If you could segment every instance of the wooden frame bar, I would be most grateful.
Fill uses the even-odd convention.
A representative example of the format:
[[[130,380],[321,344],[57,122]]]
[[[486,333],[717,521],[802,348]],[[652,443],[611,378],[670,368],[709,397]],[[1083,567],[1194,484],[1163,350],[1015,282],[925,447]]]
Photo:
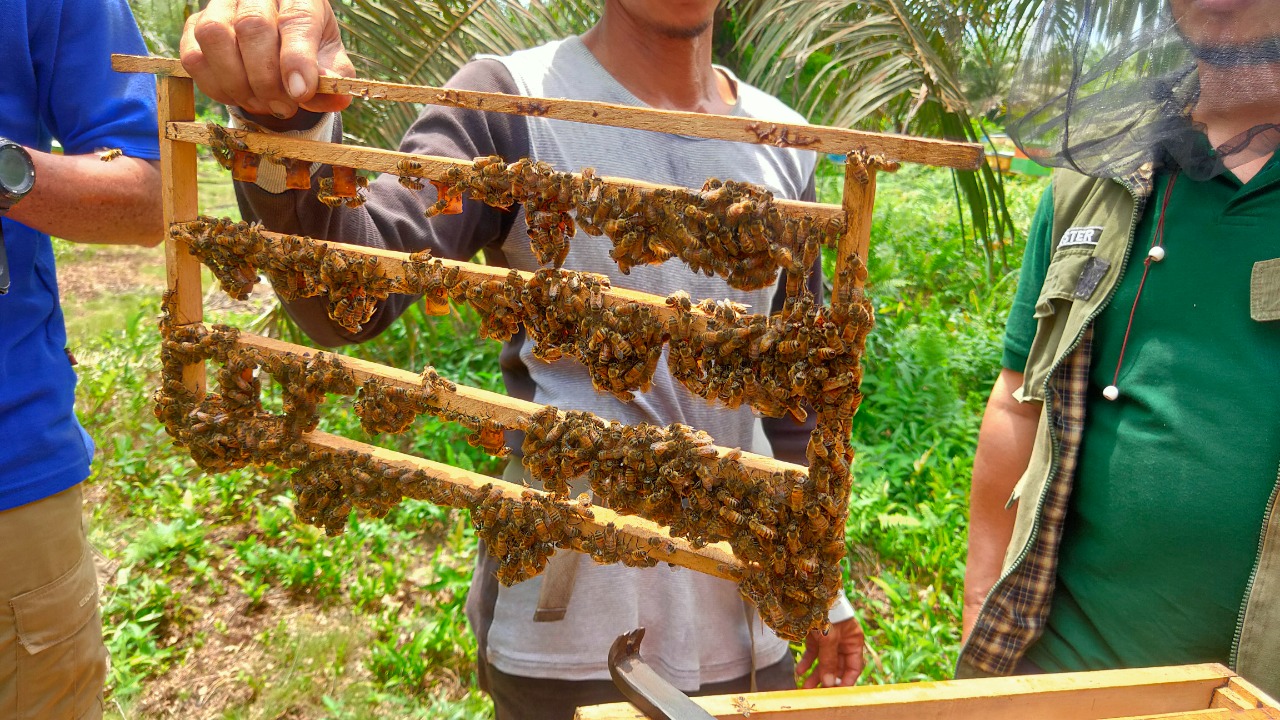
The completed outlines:
[[[762,122],[748,118],[618,105],[601,102],[538,98],[366,80],[321,77],[318,84],[318,92],[398,102],[413,102],[571,121],[749,143],[791,147],[826,153],[846,154],[852,152],[881,155],[887,160],[971,170],[979,168],[983,158],[983,147],[977,144],[859,131],[826,126]],[[125,72],[144,72],[164,76],[190,78],[178,59],[117,55],[112,56],[114,70]]]
[[[1239,708],[1248,709],[1268,707],[1280,707],[1280,704],[1252,684],[1240,677],[1233,677],[1227,685],[1217,690],[1211,708]]]
[[[224,128],[225,132],[243,142],[252,153],[271,154],[294,159],[343,167],[351,167],[398,175],[405,174],[398,166],[406,159],[422,164],[421,169],[414,172],[412,176],[439,180],[447,170],[455,167],[470,168],[474,162],[469,160],[398,152],[373,148],[307,140],[240,129]],[[813,217],[825,220],[840,217],[844,212],[842,206],[793,200],[777,199],[775,203],[784,215]],[[165,136],[172,141],[209,145],[217,140],[205,123],[185,122],[170,122],[165,127]],[[606,184],[647,190],[672,189],[676,187],[623,178],[600,176],[600,180]],[[579,179],[580,173],[571,173]]]
[[[392,283],[393,291],[404,291],[408,289],[403,283],[414,263],[409,253],[348,244],[313,238],[306,239],[328,246],[328,252],[376,258],[383,273]],[[647,306],[659,320],[667,320],[678,312],[667,304],[664,297],[631,289],[610,287],[601,292],[607,306],[633,302]],[[511,273],[510,269],[442,258],[431,257],[431,263],[438,261],[446,268],[458,268],[460,277],[471,282],[502,281]],[[707,314],[694,306],[688,312],[697,331],[705,329]],[[258,233],[264,238],[276,240],[284,238],[286,234],[263,230]],[[534,272],[516,271],[526,281],[534,277]],[[173,227],[184,227],[187,223],[177,223]]]
[[[622,516],[611,510],[597,506],[592,508],[594,519],[583,519],[581,528],[584,536],[595,530],[602,530],[609,524],[614,525],[626,544],[625,550],[640,549],[657,560],[717,577],[736,581],[743,571],[743,566],[725,543],[715,543],[696,549],[687,540],[671,537],[657,524],[636,516]],[[398,469],[423,470],[434,479],[449,484],[477,490],[487,485],[500,489],[505,497],[520,502],[523,493],[532,492],[544,497],[548,493],[440,463],[358,442],[336,435],[316,431],[303,435],[303,440],[315,448],[362,453]],[[660,538],[660,543],[650,544],[649,538]],[[581,548],[580,541],[574,541],[575,547]]]
[[[695,702],[717,719],[740,720],[748,708],[752,720],[936,720],[1100,720],[1116,718],[1236,718],[1280,718],[1280,709],[1269,703],[1247,707],[1214,705],[1219,692],[1236,680],[1234,673],[1219,664],[1022,676],[843,688],[830,688],[694,698]],[[577,720],[639,720],[645,717],[627,702],[579,708]]]
[[[855,257],[861,260],[864,266],[868,263],[875,191],[878,170],[875,163],[868,163],[858,156],[852,155],[846,158],[844,184],[842,194],[842,206],[846,221],[845,234],[841,239],[836,250],[837,272],[833,281],[834,297],[841,298],[851,290],[863,288],[865,281],[865,273],[845,272]]]
[[[458,385],[455,392],[439,389],[438,395],[442,409],[469,415],[488,417],[511,429],[525,429],[532,415],[544,409],[543,405],[464,385]],[[325,353],[354,375],[358,385],[369,379],[378,379],[390,385],[411,390],[421,389],[421,376],[412,372],[329,352]],[[315,349],[270,338],[243,333],[239,335],[238,345],[251,351],[260,361],[272,356],[292,355],[306,360],[320,353]],[[755,477],[771,477],[776,473],[792,470],[805,474],[807,468],[760,455],[742,452],[736,461],[748,475]],[[706,462],[713,463],[732,452],[728,449],[717,446],[715,458],[708,458]]]
[[[166,228],[177,222],[194,220],[198,214],[198,192],[196,147],[190,144],[176,141],[161,132],[160,143],[160,167],[162,176],[167,180],[162,187],[162,212]],[[167,283],[168,291],[174,294],[174,322],[178,324],[203,322],[203,301],[201,283],[201,262],[191,253],[187,243],[170,235],[165,241]],[[191,80],[162,76],[158,81],[158,115],[162,129],[171,120],[193,120],[195,116],[194,86]],[[200,395],[204,393],[206,384],[205,365],[201,364],[184,366],[183,385]]]

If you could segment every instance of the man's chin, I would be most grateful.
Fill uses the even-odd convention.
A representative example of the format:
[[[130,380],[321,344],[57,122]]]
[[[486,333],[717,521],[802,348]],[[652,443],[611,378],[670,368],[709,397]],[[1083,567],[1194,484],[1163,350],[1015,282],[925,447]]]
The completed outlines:
[[[1192,6],[1201,11],[1216,15],[1228,15],[1242,12],[1258,2],[1258,0],[1192,0]]]
[[[1188,39],[1188,44],[1193,55],[1198,61],[1219,67],[1233,67],[1272,64],[1280,63],[1280,37],[1271,37],[1242,43],[1197,43]]]
[[[667,38],[684,40],[696,38],[704,33],[711,25],[712,21],[710,19],[699,24],[679,26],[671,25],[656,25],[655,28],[660,34]]]

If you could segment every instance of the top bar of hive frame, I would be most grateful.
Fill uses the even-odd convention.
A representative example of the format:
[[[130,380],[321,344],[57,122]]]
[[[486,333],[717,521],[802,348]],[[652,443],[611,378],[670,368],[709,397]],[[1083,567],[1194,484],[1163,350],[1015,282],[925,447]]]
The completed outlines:
[[[984,152],[979,144],[860,131],[826,126],[780,123],[748,118],[620,105],[591,101],[542,98],[355,79],[320,77],[317,92],[400,102],[413,102],[620,127],[837,154],[856,152],[877,155],[889,162],[906,162],[965,170],[978,169]],[[115,71],[132,72],[190,78],[178,59],[114,54],[111,59]]]
[[[444,157],[412,154],[371,147],[300,139],[281,134],[229,128],[219,126],[219,130],[243,142],[249,151],[255,153],[277,153],[282,156],[303,161],[351,167],[393,174],[406,174],[398,165],[403,159],[418,163],[422,167],[407,174],[430,180],[440,179],[448,168],[471,168],[473,161]],[[194,122],[168,122],[163,134],[170,140],[209,145],[219,140],[208,123]],[[816,219],[829,219],[842,216],[845,210],[839,205],[776,198],[775,202],[784,215],[806,215]],[[681,189],[676,186],[661,185],[627,178],[596,176],[603,184],[644,190]],[[577,178],[581,178],[581,173],[571,173]]]

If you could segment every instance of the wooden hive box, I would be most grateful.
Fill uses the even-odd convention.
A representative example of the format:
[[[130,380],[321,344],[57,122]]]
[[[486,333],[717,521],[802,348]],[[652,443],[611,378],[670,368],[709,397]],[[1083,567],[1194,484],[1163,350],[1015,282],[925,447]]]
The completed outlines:
[[[1046,720],[1166,719],[1171,720],[1249,720],[1280,719],[1280,704],[1220,664],[1182,666],[851,687],[702,697],[693,700],[715,718],[763,720]],[[627,702],[579,708],[577,720],[637,720],[647,717]]]

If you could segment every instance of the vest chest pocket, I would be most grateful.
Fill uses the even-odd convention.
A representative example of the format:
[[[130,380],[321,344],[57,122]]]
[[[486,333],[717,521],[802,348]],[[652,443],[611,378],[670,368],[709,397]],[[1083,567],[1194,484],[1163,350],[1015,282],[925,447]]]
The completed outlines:
[[[1060,350],[1069,308],[1078,299],[1076,292],[1081,276],[1093,255],[1092,248],[1058,250],[1054,255],[1047,269],[1045,279],[1035,305],[1034,316],[1037,320],[1037,329],[1028,356],[1027,364],[1024,370],[1024,384],[1018,395],[1020,401],[1044,401],[1043,392],[1044,381]]]
[[[1251,275],[1250,302],[1250,315],[1253,320],[1263,322],[1280,320],[1280,258],[1258,262],[1254,264]]]

